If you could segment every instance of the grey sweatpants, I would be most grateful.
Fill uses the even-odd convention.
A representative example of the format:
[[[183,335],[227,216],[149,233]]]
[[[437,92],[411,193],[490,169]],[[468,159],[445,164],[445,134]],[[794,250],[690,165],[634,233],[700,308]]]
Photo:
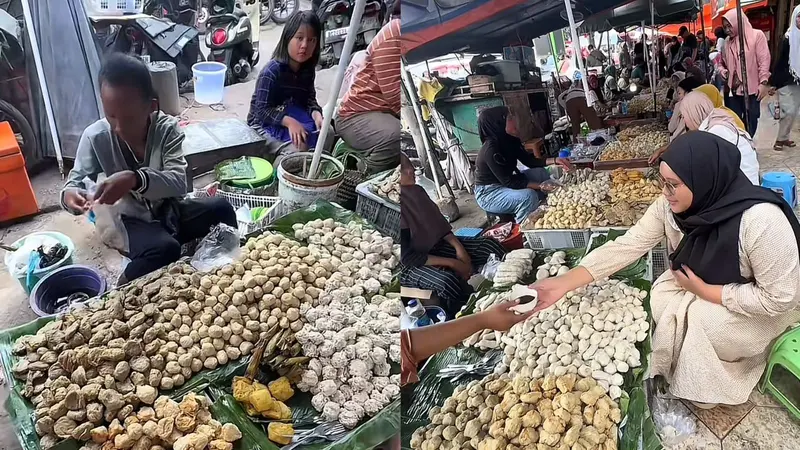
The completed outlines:
[[[367,112],[344,118],[337,118],[335,124],[336,130],[346,143],[355,149],[363,152],[363,156],[367,164],[369,173],[376,173],[396,167],[399,163],[401,125],[400,119],[388,113],[380,112]]]

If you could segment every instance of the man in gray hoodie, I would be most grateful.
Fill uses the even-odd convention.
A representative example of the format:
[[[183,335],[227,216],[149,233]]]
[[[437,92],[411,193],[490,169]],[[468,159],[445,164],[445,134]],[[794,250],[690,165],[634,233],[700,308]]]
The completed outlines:
[[[186,189],[186,162],[182,148],[185,135],[179,127],[177,119],[158,110],[158,102],[147,67],[141,60],[125,54],[113,54],[107,58],[100,72],[101,100],[106,117],[87,127],[80,140],[74,166],[61,193],[61,203],[66,210],[77,215],[88,212],[95,205],[112,205],[121,216],[119,233],[126,243],[119,250],[131,260],[125,269],[121,282],[130,281],[175,261],[180,257],[181,244],[205,236],[212,226],[223,223],[236,227],[237,223],[234,210],[226,200],[218,198],[198,199],[183,199]],[[86,189],[85,179],[96,181],[100,175],[105,175],[92,196]]]

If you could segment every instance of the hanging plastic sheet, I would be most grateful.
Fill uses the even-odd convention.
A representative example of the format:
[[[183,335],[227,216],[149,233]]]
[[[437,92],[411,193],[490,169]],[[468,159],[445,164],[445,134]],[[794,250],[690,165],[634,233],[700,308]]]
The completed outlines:
[[[19,0],[29,3],[34,24],[25,24],[25,27],[32,26],[36,33],[44,72],[44,78],[48,86],[63,157],[71,159],[75,157],[79,140],[85,128],[103,116],[100,100],[98,76],[101,64],[101,59],[95,41],[95,35],[82,0],[62,0],[57,2],[45,0]],[[39,111],[34,129],[38,131],[37,139],[40,145],[42,154],[47,157],[56,157],[50,134],[41,91],[32,54],[33,50],[26,37],[25,47],[28,72],[35,111]]]

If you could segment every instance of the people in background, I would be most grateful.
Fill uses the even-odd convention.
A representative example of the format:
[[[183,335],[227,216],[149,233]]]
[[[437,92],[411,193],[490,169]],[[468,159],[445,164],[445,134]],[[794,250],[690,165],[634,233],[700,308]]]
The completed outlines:
[[[538,294],[538,307],[548,308],[569,292],[594,281],[606,278],[639,258],[666,239],[672,267],[657,279],[650,292],[652,312],[656,325],[652,335],[651,375],[665,376],[671,395],[694,402],[698,407],[707,408],[720,404],[736,405],[746,402],[763,373],[772,344],[777,337],[799,320],[798,291],[800,284],[799,223],[788,203],[775,192],[752,184],[740,169],[740,154],[731,143],[710,133],[690,132],[674,141],[661,159],[659,170],[663,185],[663,194],[625,235],[607,243],[585,256],[576,267],[564,275],[540,281],[533,285]]]
[[[736,10],[732,9],[723,16],[723,26],[726,35],[725,50],[722,55],[722,68],[721,72],[731,92],[729,107],[746,123],[748,132],[751,136],[755,136],[760,115],[760,102],[763,97],[768,94],[771,58],[765,35],[761,30],[754,29],[746,15],[742,15],[743,30],[739,30]],[[740,52],[744,52],[745,58],[747,84],[745,87],[743,69],[741,65]],[[744,35],[744,49],[740,45],[739,34]],[[745,102],[747,102],[749,119],[745,115]]]
[[[714,84],[720,92],[723,92],[723,98],[727,97],[724,95],[727,91],[727,88],[724,77],[722,76],[721,71],[722,67],[721,60],[725,50],[726,36],[723,27],[716,27],[714,32],[717,39],[716,44],[716,49],[718,56],[713,60],[714,66]]]
[[[701,86],[701,82],[694,77],[686,77],[678,83],[675,91],[677,94],[677,101],[674,106],[672,115],[668,124],[668,130],[671,134],[670,141],[674,141],[679,136],[685,133],[686,128],[681,116],[681,102],[686,94]],[[657,150],[656,157],[666,150],[666,146]],[[651,157],[651,162],[653,162],[655,158]]]
[[[587,61],[589,67],[603,66],[606,62],[608,58],[603,54],[601,50],[591,44],[588,46],[589,54]]]
[[[679,30],[679,36],[681,37],[682,41],[678,57],[676,62],[678,62],[682,64],[685,58],[691,58],[694,62],[697,58],[698,48],[698,42],[696,36],[690,32],[686,26],[681,26]]]
[[[724,110],[727,113],[733,118],[735,124],[739,129],[746,130],[746,127],[744,123],[734,111],[725,106],[722,93],[714,86],[710,84],[705,84],[696,88],[697,91],[702,93],[710,99],[714,107]]]
[[[370,173],[375,173],[396,167],[399,161],[401,124],[400,119],[400,89],[401,77],[399,67],[401,55],[400,32],[400,19],[396,18],[387,23],[370,43],[367,49],[367,57],[365,65],[357,75],[350,89],[343,99],[335,122],[336,130],[348,145],[361,152]]]
[[[675,71],[671,76],[669,82],[669,87],[666,95],[667,99],[671,101],[673,106],[678,100],[678,96],[676,95],[676,91],[679,83],[686,77],[686,73],[682,71]]]
[[[519,304],[519,300],[513,300],[495,305],[485,310],[464,316],[454,320],[428,326],[401,331],[401,386],[419,382],[417,367],[422,361],[435,354],[457,345],[476,332],[487,329],[498,331],[507,331],[514,325],[527,319],[539,311],[537,309],[521,314],[514,312],[511,308]]]
[[[627,42],[624,42],[622,45],[619,56],[619,61],[621,69],[627,69],[631,67],[632,60],[629,48]]]
[[[634,67],[631,73],[631,82],[635,81],[642,85],[647,85],[648,81],[646,76],[647,68],[643,57],[637,55],[634,60]]]
[[[619,94],[617,79],[617,68],[612,64],[607,66],[604,72],[605,78],[603,88],[603,96],[605,99],[612,100]]]
[[[682,65],[687,76],[691,76],[695,78],[699,83],[703,84],[707,81],[704,73],[702,69],[696,65],[695,61],[688,57],[684,58]]]
[[[97,231],[102,235],[107,231],[122,233],[124,244],[118,249],[131,260],[117,282],[123,284],[178,260],[181,253],[181,244],[206,236],[212,226],[222,223],[236,227],[237,223],[234,211],[228,202],[221,198],[183,199],[187,191],[186,166],[182,145],[185,137],[178,124],[178,120],[158,110],[158,101],[147,66],[139,59],[120,53],[108,55],[99,75],[100,95],[105,117],[86,128],[79,142],[75,161],[61,194],[61,205],[75,215],[86,213],[97,205],[113,205],[120,214],[120,222],[113,225],[121,229]],[[86,191],[87,179],[100,181],[94,194]]]
[[[486,238],[460,238],[453,235],[450,225],[430,198],[424,188],[416,184],[414,167],[408,157],[400,154],[401,166],[401,231],[402,268],[400,277],[402,286],[431,290],[436,293],[448,318],[453,318],[468,299],[473,290],[467,282],[476,269],[484,265],[493,253],[500,260],[506,253],[503,247],[496,241]]]
[[[559,95],[558,100],[559,103],[565,111],[570,120],[573,139],[580,133],[581,122],[586,121],[590,129],[595,130],[603,128],[602,121],[598,116],[596,110],[591,107],[590,99],[587,98],[579,79],[572,83],[567,79],[562,82],[563,92]]]
[[[555,187],[544,182],[551,178],[545,166],[552,164],[559,164],[571,170],[569,161],[558,158],[538,158],[526,151],[517,135],[517,126],[514,118],[503,105],[482,110],[478,119],[478,127],[481,140],[483,144],[477,156],[475,179],[475,196],[477,204],[485,211],[496,214],[513,214],[517,223],[521,223],[537,208],[548,192]],[[516,167],[519,162],[529,168],[521,171]]]
[[[249,125],[279,141],[293,144],[296,150],[304,151],[315,146],[319,130],[323,123],[322,109],[317,101],[315,85],[315,70],[320,54],[321,25],[317,15],[310,11],[296,11],[287,21],[271,59],[260,72],[251,101],[247,121]]]
[[[672,36],[664,51],[667,58],[667,67],[672,68],[677,61],[677,57],[679,53],[680,49],[680,42],[676,36]]]
[[[781,113],[778,136],[774,146],[775,151],[781,151],[787,147],[791,148],[797,145],[789,138],[800,107],[800,87],[797,83],[797,78],[800,74],[800,5],[793,10],[789,27],[782,41],[779,55],[776,61],[769,79],[769,84],[771,88],[771,94],[777,90]]]
[[[710,99],[698,88],[686,95],[681,102],[681,117],[687,130],[691,132],[696,130],[708,132],[724,139],[736,146],[741,156],[740,168],[751,182],[756,185],[760,184],[759,173],[759,165],[752,137],[742,128],[738,127],[733,115],[724,109],[716,108]],[[712,88],[712,85],[705,85]]]

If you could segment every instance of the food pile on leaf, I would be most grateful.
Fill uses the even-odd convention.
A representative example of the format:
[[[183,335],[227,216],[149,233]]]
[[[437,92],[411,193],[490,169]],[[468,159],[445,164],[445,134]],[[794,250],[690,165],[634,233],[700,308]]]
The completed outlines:
[[[618,405],[605,394],[605,390],[591,378],[581,378],[574,374],[568,374],[558,377],[552,375],[534,379],[523,376],[510,377],[504,374],[488,376],[481,380],[457,387],[452,396],[446,399],[441,407],[432,407],[429,413],[430,423],[414,431],[410,444],[414,450],[438,450],[444,448],[454,448],[480,450],[557,449],[562,450],[617,450],[617,428],[622,418]]]
[[[104,301],[94,301],[43,326],[36,334],[23,336],[14,343],[13,353],[20,358],[12,368],[14,376],[23,383],[22,394],[34,404],[34,419],[41,447],[48,449],[64,438],[89,440],[89,430],[116,420],[123,422],[143,405],[152,405],[160,393],[183,385],[196,373],[217,368],[252,352],[259,338],[270,342],[264,360],[276,371],[294,381],[301,377],[301,344],[294,337],[310,320],[303,316],[317,306],[330,304],[335,290],[341,298],[375,295],[393,279],[392,270],[398,265],[400,248],[390,239],[355,222],[344,224],[331,219],[294,225],[297,241],[269,232],[247,241],[239,260],[212,273],[200,273],[186,263],[178,262],[106,294]],[[384,339],[399,340],[399,330]]]
[[[99,425],[88,432],[91,442],[84,445],[80,450],[119,450],[123,449],[144,450],[162,450],[171,448],[175,450],[232,450],[234,442],[242,438],[240,430],[232,423],[223,424],[213,419],[209,409],[210,402],[208,398],[189,393],[178,403],[165,396],[159,397],[152,406],[144,406],[121,421],[115,418],[108,427]]]

